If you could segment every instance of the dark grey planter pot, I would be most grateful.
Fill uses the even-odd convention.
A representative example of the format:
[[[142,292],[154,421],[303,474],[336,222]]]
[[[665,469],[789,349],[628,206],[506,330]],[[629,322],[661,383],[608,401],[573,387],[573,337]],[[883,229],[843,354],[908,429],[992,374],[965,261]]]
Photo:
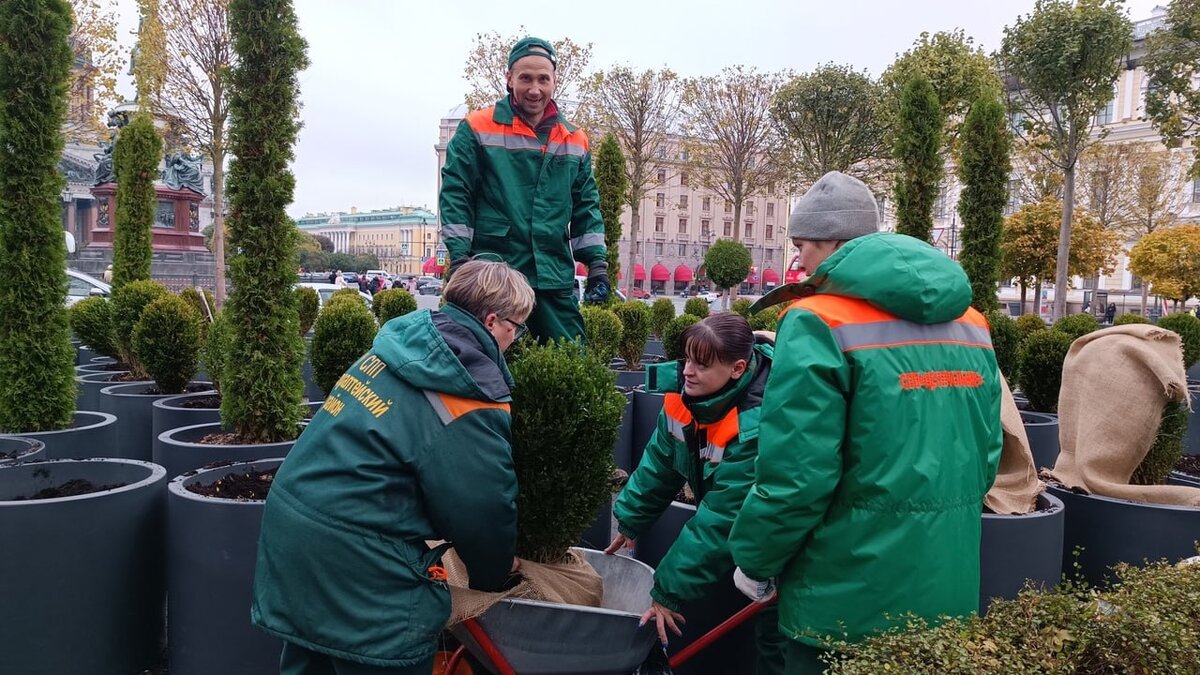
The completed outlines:
[[[617,467],[631,473],[634,467],[633,460],[633,435],[634,419],[633,404],[634,392],[625,392],[626,403],[623,411],[616,441],[613,451],[614,462]]]
[[[310,400],[325,399],[326,393],[314,382],[314,375],[311,360],[311,349],[312,337],[305,337],[305,357],[302,367],[302,377],[305,384],[304,397]]]
[[[63,430],[22,433],[0,432],[10,436],[37,440],[45,444],[45,459],[83,459],[113,457],[116,450],[116,442],[115,429],[116,417],[112,414],[95,411],[76,410],[72,427]]]
[[[114,372],[118,370],[124,371],[124,368],[115,368],[112,366],[119,366],[118,361],[110,357],[100,356],[96,356],[76,365],[77,374],[83,374],[91,372]]]
[[[1200,488],[1200,477],[1188,474],[1178,471],[1172,471],[1169,475],[1168,480],[1168,484],[1190,487]],[[1200,534],[1197,538],[1200,539]]]
[[[282,642],[250,624],[252,587],[264,501],[238,501],[206,497],[188,491],[187,486],[197,483],[209,484],[229,474],[255,469],[261,471],[278,467],[281,458],[218,467],[176,477],[168,485],[167,563],[169,668],[171,675],[262,675],[278,672]]]
[[[663,358],[665,358],[665,353],[661,340],[652,337],[648,341],[645,348],[645,353],[648,355]]]
[[[0,436],[0,466],[8,465],[16,463],[46,459],[44,454],[45,445],[41,440],[11,436]]]
[[[162,487],[166,472],[156,465],[119,458],[81,461],[64,460],[0,467],[0,540],[4,542],[4,570],[0,577],[0,596],[9,610],[0,624],[0,660],[3,672],[24,675],[132,675],[152,666],[159,657],[163,630],[164,604]],[[83,479],[98,485],[126,483],[123,487],[81,496],[12,502],[14,496],[28,495],[73,479]]]
[[[670,635],[670,652],[676,653],[749,604],[749,600],[734,588],[731,572],[725,579],[715,584],[709,593],[699,600],[684,605],[681,612],[687,620],[682,637]],[[722,675],[751,672],[755,657],[754,628],[755,620],[746,622],[704,650],[703,654],[672,670],[677,675]],[[634,558],[656,568],[668,550],[678,537],[685,523],[694,515],[696,507],[679,502],[672,502],[654,525],[636,540]]]
[[[100,356],[88,346],[80,343],[77,354],[76,363],[78,365],[88,364],[92,359]]]
[[[1057,415],[1024,410],[1020,413],[1027,434],[1036,469],[1047,468],[1054,468],[1060,449],[1059,440],[1059,421]]]
[[[1189,390],[1192,408],[1188,418],[1188,425],[1184,439],[1184,455],[1200,455],[1200,417],[1197,416],[1200,409],[1200,384],[1189,384]],[[1193,366],[1193,370],[1200,366]]]
[[[118,380],[120,376],[126,375],[128,371],[105,371],[84,373],[76,376],[77,392],[76,408],[82,410],[100,410],[100,391],[104,388],[116,384],[133,384],[134,382],[125,383]],[[134,381],[145,384],[150,381]]]
[[[645,369],[634,371],[612,368],[613,372],[616,378],[616,384],[618,387],[629,388],[644,385],[646,376]]]
[[[636,389],[633,394],[633,418],[631,466],[636,468],[639,463],[644,450],[656,428],[659,414],[663,408],[664,394],[648,393]]]
[[[177,395],[156,400],[151,404],[151,443],[152,461],[162,464],[163,447],[160,437],[163,432],[178,428],[198,424],[220,422],[220,412],[219,407],[196,408],[184,407],[185,402],[212,396],[212,392],[201,393]]]
[[[121,457],[149,461],[153,458],[152,447],[153,443],[152,428],[152,405],[155,401],[173,397],[178,394],[148,393],[148,390],[157,392],[157,385],[153,383],[136,382],[111,385],[100,390],[99,407],[101,411],[111,413],[117,416],[116,433],[117,449]],[[211,385],[206,382],[192,384]]]
[[[601,505],[597,512],[596,520],[581,537],[579,547],[590,548],[602,551],[607,548],[616,534],[616,523],[612,513],[615,496]]]
[[[1037,500],[1038,510],[1029,514],[1011,515],[986,513],[982,515],[980,613],[985,612],[992,598],[1014,599],[1029,580],[1039,587],[1049,588],[1057,585],[1061,577],[1065,514],[1063,503],[1055,496],[1044,493]]]
[[[248,462],[264,459],[285,457],[294,444],[295,440],[266,444],[232,445],[203,444],[196,442],[205,436],[223,431],[219,422],[211,422],[167,430],[159,435],[159,463],[166,468],[168,475],[172,478],[215,462]]]
[[[1078,557],[1080,572],[1090,585],[1099,585],[1103,583],[1112,566],[1120,562],[1138,565],[1164,558],[1173,563],[1195,555],[1195,541],[1200,538],[1200,508],[1138,503],[1095,495],[1081,495],[1052,485],[1048,491],[1065,503],[1066,515],[1062,569],[1065,574],[1073,575],[1076,559],[1074,554],[1077,548],[1082,549]]]

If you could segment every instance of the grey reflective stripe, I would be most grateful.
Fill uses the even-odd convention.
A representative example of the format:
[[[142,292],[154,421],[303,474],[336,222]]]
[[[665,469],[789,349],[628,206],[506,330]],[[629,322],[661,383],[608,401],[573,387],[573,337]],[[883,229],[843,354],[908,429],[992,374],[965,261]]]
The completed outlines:
[[[667,427],[672,436],[681,441],[685,441],[684,431],[685,425],[675,420],[668,418],[667,421]]]
[[[554,142],[547,146],[547,154],[558,156],[568,156],[583,157],[586,151],[582,146],[570,144]]]
[[[896,320],[854,324],[841,325],[832,331],[843,351],[866,348],[885,347],[915,343],[947,343],[986,348],[992,348],[989,331],[974,325],[959,322],[925,325],[902,320]]]
[[[454,419],[450,412],[435,392],[425,390],[423,393],[444,425],[449,425]]]
[[[589,233],[572,239],[570,242],[572,251],[578,251],[585,248],[596,246],[602,246],[605,244],[604,233]]]
[[[518,135],[480,132],[475,132],[476,138],[481,146],[505,148],[511,150],[535,150],[542,151],[543,145],[537,138]]]
[[[473,240],[474,233],[474,229],[464,224],[454,224],[444,223],[442,226],[442,235],[443,239],[454,238],[460,238]]]
[[[719,463],[722,461],[723,457],[724,448],[709,442],[705,448],[701,450],[701,457],[711,463]]]

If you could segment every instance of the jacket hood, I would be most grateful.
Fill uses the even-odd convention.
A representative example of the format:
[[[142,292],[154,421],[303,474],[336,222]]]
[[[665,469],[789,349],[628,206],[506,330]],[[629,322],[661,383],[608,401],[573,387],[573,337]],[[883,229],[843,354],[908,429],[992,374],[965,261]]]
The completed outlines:
[[[937,324],[959,319],[970,305],[972,294],[968,278],[959,264],[929,244],[909,236],[889,233],[877,233],[850,240],[823,262],[810,277],[801,282],[780,287],[758,301],[753,310],[819,293],[862,299],[887,312],[906,320],[921,324]]]
[[[475,317],[450,303],[440,311],[422,310],[392,320],[386,323],[374,340],[373,350],[395,375],[417,388],[478,400],[505,402],[510,400],[513,382],[499,347],[494,338]]]

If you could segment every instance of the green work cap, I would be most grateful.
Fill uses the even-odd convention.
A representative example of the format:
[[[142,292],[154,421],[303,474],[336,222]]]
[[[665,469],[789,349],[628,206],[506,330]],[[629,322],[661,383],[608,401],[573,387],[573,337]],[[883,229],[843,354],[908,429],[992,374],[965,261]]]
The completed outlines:
[[[508,61],[508,68],[511,70],[515,62],[521,58],[531,55],[540,56],[548,59],[556,69],[556,53],[551,43],[543,39],[534,37],[525,37],[514,44],[509,54]]]

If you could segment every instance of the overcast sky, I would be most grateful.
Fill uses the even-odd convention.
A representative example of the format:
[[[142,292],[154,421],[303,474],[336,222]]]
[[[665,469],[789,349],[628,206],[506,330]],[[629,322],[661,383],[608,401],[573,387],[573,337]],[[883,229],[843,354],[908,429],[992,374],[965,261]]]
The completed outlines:
[[[922,33],[962,28],[990,53],[999,46],[1004,26],[1031,10],[1035,0],[993,0],[989,3],[959,0],[821,0],[741,0],[731,3],[706,3],[677,0],[611,0],[581,4],[484,2],[476,0],[295,0],[302,34],[308,41],[311,66],[301,74],[304,124],[296,150],[297,190],[290,214],[297,217],[309,212],[380,209],[400,205],[425,206],[436,211],[436,144],[439,120],[464,97],[463,63],[477,33],[491,31],[512,35],[522,23],[529,33],[555,41],[566,36],[579,43],[593,42],[592,68],[604,68],[619,62],[643,69],[667,66],[684,76],[714,75],[727,65],[740,64],[766,70],[807,71],[824,62],[848,63],[877,75]],[[1128,0],[1132,20],[1147,18],[1160,0]],[[127,31],[137,27],[134,0],[119,0]]]

